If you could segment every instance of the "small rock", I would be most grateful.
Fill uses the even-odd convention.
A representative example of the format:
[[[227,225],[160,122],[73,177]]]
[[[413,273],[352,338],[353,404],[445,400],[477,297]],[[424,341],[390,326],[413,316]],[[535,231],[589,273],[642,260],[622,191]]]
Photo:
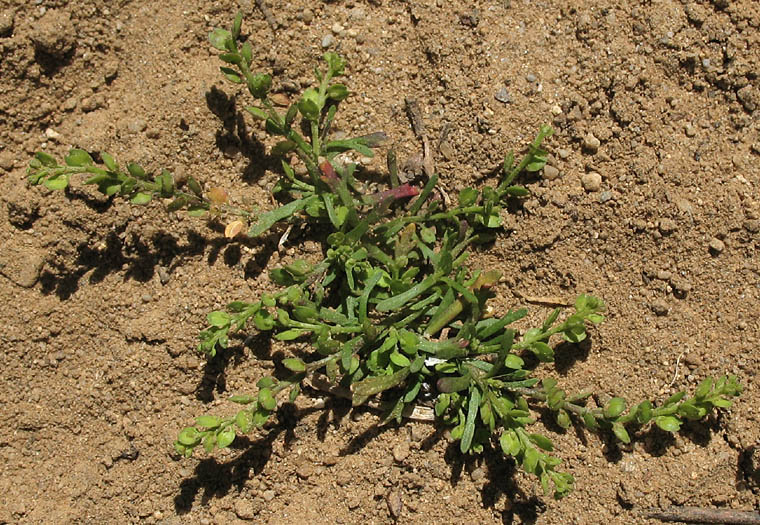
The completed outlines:
[[[570,155],[571,154],[570,150],[566,149],[559,149],[558,148],[557,153],[562,160],[567,159]]]
[[[470,476],[473,482],[477,482],[483,479],[484,479],[485,475],[486,475],[485,471],[482,467],[478,467],[471,472]]]
[[[102,94],[97,94],[90,97],[83,99],[81,103],[82,110],[86,112],[90,112],[100,108],[105,105],[105,99]]]
[[[665,301],[660,299],[661,300],[655,300],[650,306],[651,310],[658,316],[663,316],[667,315],[669,310],[668,305]]]
[[[24,288],[32,288],[37,282],[41,273],[45,260],[41,255],[29,251],[25,248],[20,249],[11,247],[6,243],[0,256],[0,273],[16,284]]]
[[[4,37],[11,36],[14,26],[14,14],[10,9],[0,12],[0,37]]]
[[[63,104],[63,109],[68,112],[75,110],[79,102],[78,98],[75,94],[65,100]]]
[[[760,104],[760,94],[750,83],[737,91],[736,96],[748,112],[754,112]]]
[[[148,293],[146,293],[141,296],[141,300],[143,303],[147,303],[152,301],[153,299],[152,295]]]
[[[673,220],[668,218],[660,219],[658,226],[659,230],[663,235],[667,235],[673,233],[677,228],[677,223]]]
[[[36,51],[57,59],[63,59],[73,49],[75,42],[76,31],[68,13],[54,9],[50,9],[33,25],[31,39],[34,45]]]
[[[756,233],[760,232],[760,220],[756,219],[749,219],[744,221],[743,225],[744,229],[751,233]],[[0,167],[3,167],[1,163]]]
[[[410,455],[410,451],[409,442],[404,441],[397,444],[393,449],[392,454],[394,459],[397,463],[401,463]]]
[[[581,182],[584,189],[589,192],[595,192],[600,190],[601,186],[602,178],[600,174],[596,172],[585,173],[581,178]]]
[[[130,121],[127,125],[128,130],[132,133],[138,133],[144,131],[147,127],[145,120],[141,119],[137,119]]]
[[[693,124],[689,123],[684,127],[684,131],[687,137],[694,137],[696,134],[696,128]]]
[[[583,146],[584,150],[594,155],[598,150],[601,144],[600,140],[591,133],[589,133],[584,137],[583,142]]]
[[[403,502],[400,491],[396,490],[392,490],[387,494],[386,499],[387,506],[392,518],[397,520],[401,515],[403,508]]]
[[[337,464],[340,458],[336,455],[334,454],[331,454],[324,456],[322,460],[322,464],[326,466],[333,466]]]
[[[502,86],[494,95],[494,98],[498,101],[506,104],[510,102],[511,98],[506,88],[507,87]]]
[[[552,114],[556,116],[561,115],[563,111],[562,110],[561,106],[560,106],[556,104],[552,106],[551,110]]]
[[[349,12],[349,20],[355,22],[359,22],[363,21],[366,17],[366,11],[361,7],[353,7]]]
[[[255,508],[251,502],[243,499],[236,499],[234,506],[235,513],[238,518],[245,520],[253,520],[256,516],[258,514]]]
[[[607,190],[600,193],[599,200],[600,203],[605,203],[613,199],[614,196],[612,191],[608,190]]]
[[[721,253],[725,248],[724,242],[716,238],[712,238],[709,243],[709,249],[712,254],[717,255]]]
[[[1,152],[0,153],[0,168],[6,171],[10,171],[14,168],[15,160],[13,155],[10,151],[6,150]]]
[[[171,277],[171,275],[167,268],[166,268],[162,266],[158,266],[157,271],[159,278],[160,281],[162,285],[166,285],[169,281]]]
[[[304,462],[301,466],[300,465],[296,471],[297,476],[302,479],[306,480],[313,475],[314,471],[313,464]]]
[[[543,169],[543,178],[547,180],[556,180],[559,176],[559,171],[556,167],[549,165],[545,165]]]
[[[336,35],[341,35],[345,29],[340,23],[336,22],[331,26],[331,31]]]
[[[670,277],[669,283],[673,290],[674,296],[680,299],[685,298],[687,294],[691,291],[692,287],[691,283],[684,277],[676,276]]]
[[[45,130],[45,134],[46,138],[52,140],[57,141],[61,137],[60,133],[56,132],[53,128],[48,128]]]
[[[330,34],[324,35],[321,41],[321,48],[326,49],[330,47],[334,44],[335,39],[334,39],[333,35]]]
[[[460,16],[460,22],[464,25],[474,28],[479,24],[479,12],[477,9],[473,9],[465,13]]]
[[[308,25],[309,23],[310,25],[313,20],[314,16],[314,12],[307,8],[301,14],[301,19],[304,23]]]
[[[672,276],[672,272],[665,270],[659,270],[656,275],[657,279],[661,280],[666,281],[670,280]]]
[[[270,94],[270,98],[275,105],[282,107],[286,107],[290,105],[290,99],[286,94],[282,93],[275,93],[271,95]]]

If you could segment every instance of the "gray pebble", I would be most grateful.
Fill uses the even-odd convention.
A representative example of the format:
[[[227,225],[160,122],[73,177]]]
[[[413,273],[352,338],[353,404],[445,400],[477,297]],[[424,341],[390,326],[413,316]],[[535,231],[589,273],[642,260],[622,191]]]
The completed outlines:
[[[307,8],[301,14],[301,19],[304,23],[309,24],[313,21],[314,15],[314,14],[311,10]]]
[[[581,182],[583,187],[586,191],[593,192],[599,191],[601,187],[602,178],[600,174],[596,172],[585,173],[581,178]]]
[[[721,253],[725,248],[724,242],[717,238],[713,238],[709,243],[709,248],[710,252],[716,255]]]
[[[495,94],[494,96],[497,101],[504,103],[508,103],[512,100],[506,88],[502,86]]]
[[[152,295],[148,293],[146,293],[141,296],[141,299],[144,304],[145,303],[151,302],[153,299]]]
[[[470,476],[473,482],[477,482],[481,480],[485,477],[486,473],[482,467],[478,467],[471,472]]]
[[[361,7],[355,7],[350,10],[349,15],[349,20],[354,22],[358,22],[363,21],[366,17],[366,11]]]
[[[0,12],[0,37],[5,37],[10,36],[13,30],[14,26],[14,13],[10,10],[5,10],[2,12]]]
[[[743,226],[748,232],[752,233],[756,233],[760,232],[760,220],[756,219],[749,219],[743,222]],[[0,167],[4,167],[1,164]]]
[[[657,279],[661,280],[666,281],[670,280],[672,276],[672,272],[665,270],[659,270],[656,275]]]
[[[532,83],[536,81],[537,79],[537,78],[534,74],[530,73],[526,75],[526,79],[527,81]]]
[[[397,444],[394,448],[392,452],[394,460],[398,463],[402,463],[410,454],[410,448],[408,442],[404,441]]]
[[[543,178],[547,180],[556,180],[559,176],[559,171],[556,167],[549,165],[545,165],[543,169]]]
[[[567,159],[570,155],[570,150],[566,149],[559,149],[558,148],[557,153],[562,160]]]
[[[326,34],[328,35],[324,35],[321,41],[321,47],[325,49],[329,48],[333,45],[335,40],[332,34]]]
[[[164,285],[168,283],[171,277],[169,270],[162,266],[157,267],[157,271],[161,284]]]
[[[694,137],[696,134],[696,127],[692,124],[690,123],[685,126],[684,130],[687,137]]]
[[[603,192],[602,192],[599,197],[599,201],[600,203],[604,203],[609,201],[613,199],[613,195],[612,191],[608,190],[607,190]]]
[[[274,490],[267,490],[262,493],[262,495],[263,499],[268,502],[272,501],[276,496],[276,494]]]
[[[589,133],[584,137],[583,142],[583,149],[592,154],[595,154],[598,150],[601,144],[599,139],[592,134],[594,133]]]

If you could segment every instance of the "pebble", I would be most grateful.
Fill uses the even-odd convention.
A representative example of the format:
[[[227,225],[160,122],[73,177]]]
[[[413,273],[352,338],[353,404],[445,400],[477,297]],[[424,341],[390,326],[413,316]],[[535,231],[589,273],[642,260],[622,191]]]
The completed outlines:
[[[387,506],[391,516],[395,519],[399,518],[403,509],[403,503],[400,491],[396,490],[392,490],[387,494],[386,499]]]
[[[581,182],[584,189],[589,192],[595,192],[600,190],[601,186],[602,178],[600,174],[596,172],[585,173],[581,178]]]
[[[0,256],[0,273],[16,284],[24,288],[32,288],[38,281],[44,265],[45,259],[40,255],[26,250],[8,246],[6,243]]]
[[[6,150],[0,153],[0,168],[6,171],[10,171],[13,169],[15,162],[13,155],[10,151]]]
[[[142,119],[137,119],[130,121],[127,125],[128,130],[133,133],[138,133],[144,131],[147,127],[146,121]]]
[[[601,144],[599,138],[595,137],[593,133],[588,133],[583,140],[583,149],[592,154],[595,154],[598,150]]]
[[[14,26],[14,13],[10,10],[5,10],[0,13],[0,37],[5,37],[10,36],[13,30]]]
[[[660,299],[654,301],[650,306],[651,310],[658,316],[663,316],[667,315],[669,310],[668,305],[664,300]]]
[[[408,442],[404,441],[397,444],[393,449],[392,454],[394,459],[397,463],[401,463],[409,456],[410,452],[410,447]]]
[[[268,502],[272,501],[276,496],[276,494],[274,490],[267,490],[262,493],[262,495],[263,499]]]
[[[297,469],[296,473],[298,477],[305,480],[312,476],[314,472],[313,466],[309,463],[304,463]]]
[[[305,24],[309,24],[313,21],[314,15],[314,14],[311,10],[307,8],[301,14],[301,19]]]
[[[570,155],[571,154],[570,150],[561,148],[557,150],[557,153],[562,160],[567,159]]]
[[[141,296],[141,300],[143,303],[147,303],[152,301],[153,299],[152,295],[148,293],[146,293]]]
[[[743,222],[743,226],[748,232],[752,233],[756,233],[760,232],[760,220],[756,219],[749,219]],[[0,167],[4,167],[1,163]]]
[[[534,74],[530,73],[526,75],[526,80],[531,83],[536,81],[537,79],[537,78]]]
[[[601,193],[599,197],[599,202],[601,203],[605,203],[613,199],[613,195],[612,191],[608,190],[606,190]]]
[[[659,221],[658,227],[660,232],[665,235],[672,233],[677,230],[677,223],[673,220],[668,218],[664,218]]]
[[[659,270],[656,275],[657,279],[661,280],[666,281],[670,280],[672,276],[672,272],[665,270]]]
[[[63,104],[63,109],[66,111],[73,111],[77,106],[79,102],[78,98],[75,94],[65,100]]]
[[[252,520],[256,517],[257,513],[255,508],[251,502],[244,499],[236,499],[234,506],[235,513],[240,519],[247,520]]]
[[[722,253],[725,248],[724,242],[716,238],[712,238],[709,243],[709,251],[716,255]]]
[[[361,7],[355,7],[350,10],[349,15],[349,20],[355,22],[359,22],[363,21],[366,17],[366,11]]]
[[[506,87],[503,86],[495,93],[494,98],[498,101],[504,103],[509,103],[511,100],[511,98],[506,88]]]
[[[547,180],[556,180],[559,176],[559,171],[556,167],[549,165],[545,165],[543,169],[543,178]]]
[[[53,128],[47,128],[45,131],[45,135],[47,139],[53,140],[57,141],[61,136],[60,133],[56,132]]]
[[[563,112],[561,107],[558,105],[554,105],[551,109],[552,114],[553,114],[556,116],[560,115]]]
[[[478,467],[471,472],[470,476],[473,482],[477,482],[481,480],[485,477],[486,473],[482,467]]]
[[[321,41],[321,47],[325,49],[329,48],[330,47],[334,44],[335,39],[334,39],[333,35],[329,34],[325,35],[324,35]]]
[[[341,35],[345,29],[340,23],[336,22],[331,27],[331,31],[336,35]]]
[[[684,131],[687,137],[694,137],[696,134],[696,127],[692,124],[690,123],[685,125]]]
[[[168,283],[171,277],[171,275],[167,268],[166,268],[162,266],[157,267],[157,271],[161,284],[164,285]]]
[[[90,112],[100,108],[105,105],[105,99],[103,95],[99,94],[83,99],[81,104],[82,110],[86,112]]]
[[[33,31],[31,39],[37,51],[57,59],[63,59],[73,49],[75,42],[76,30],[70,18],[69,14],[55,9],[50,9],[33,25]]]

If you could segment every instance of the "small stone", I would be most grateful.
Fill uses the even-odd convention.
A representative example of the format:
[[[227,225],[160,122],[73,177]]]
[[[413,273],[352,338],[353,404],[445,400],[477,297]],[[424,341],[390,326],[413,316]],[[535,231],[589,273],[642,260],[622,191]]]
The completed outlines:
[[[301,14],[301,19],[304,23],[308,25],[309,23],[310,25],[313,20],[314,16],[314,12],[307,8]]]
[[[57,141],[61,137],[60,133],[56,132],[53,128],[48,128],[45,130],[45,134],[46,138],[52,140]]]
[[[696,134],[696,128],[693,124],[689,123],[684,127],[684,131],[687,137],[694,137]]]
[[[570,150],[566,149],[559,149],[558,148],[557,153],[562,160],[567,159],[570,155],[571,154]]]
[[[336,35],[341,35],[345,29],[340,23],[336,22],[331,27],[331,31]]]
[[[749,219],[744,221],[743,225],[744,229],[751,233],[756,233],[760,232],[760,219]],[[1,165],[0,163],[0,167],[4,167]]]
[[[63,109],[68,112],[74,110],[77,106],[79,102],[78,97],[74,95],[66,99],[63,104]]]
[[[37,282],[44,266],[45,259],[40,255],[29,251],[25,248],[10,247],[7,242],[0,254],[0,273],[16,284],[24,288],[32,288]]]
[[[669,271],[665,270],[659,270],[656,274],[657,279],[665,281],[669,281],[671,279],[672,275],[673,274]]]
[[[673,233],[677,228],[677,223],[673,220],[668,218],[660,219],[658,226],[659,230],[663,235],[667,235]]]
[[[404,441],[397,444],[393,449],[392,454],[394,459],[397,463],[401,463],[410,455],[410,451],[409,442]]]
[[[584,150],[594,155],[598,150],[601,144],[600,140],[591,133],[588,133],[583,140],[583,146]]]
[[[484,479],[485,475],[486,475],[485,471],[482,467],[478,467],[471,472],[470,476],[473,482],[477,482],[483,479]]]
[[[660,299],[661,300],[656,300],[650,305],[650,309],[658,316],[663,316],[667,315],[669,310],[668,305],[665,301]]]
[[[132,133],[138,133],[144,131],[147,127],[145,120],[141,119],[137,119],[130,121],[127,125],[128,130]]]
[[[600,174],[596,172],[585,173],[581,178],[581,182],[584,189],[589,192],[595,192],[600,190],[601,186],[602,178]]]
[[[717,255],[721,253],[725,248],[724,242],[717,238],[712,238],[709,243],[709,249],[712,254]]]
[[[563,113],[561,106],[554,104],[551,109],[552,115],[553,113],[556,117],[557,116]]]
[[[403,502],[400,491],[396,490],[392,490],[387,494],[386,499],[387,506],[390,513],[393,518],[397,520],[401,515],[403,508]]]
[[[270,94],[270,98],[275,105],[282,107],[286,107],[290,105],[290,99],[286,94],[282,93],[275,93],[271,95]]]
[[[73,48],[76,42],[75,39],[77,33],[68,13],[54,9],[49,9],[33,26],[33,31],[31,38],[36,51],[45,55],[58,59],[63,59]]]
[[[556,167],[549,165],[545,165],[543,169],[543,178],[547,180],[556,180],[559,176],[559,171]]]
[[[257,514],[256,510],[251,502],[244,499],[236,499],[234,506],[235,513],[237,517],[243,520],[253,520]]]
[[[669,280],[670,285],[673,290],[674,296],[680,299],[685,298],[687,294],[691,291],[692,287],[691,283],[684,277],[673,275]]]
[[[143,303],[147,303],[152,301],[153,299],[152,295],[148,293],[146,293],[141,296],[141,300]]]
[[[14,14],[10,9],[0,12],[0,37],[4,37],[11,36],[14,26]]]
[[[0,153],[0,168],[6,171],[10,171],[13,169],[15,162],[13,155],[10,151],[6,150],[1,152]]]
[[[83,99],[81,103],[82,110],[86,112],[90,112],[100,108],[105,105],[105,99],[102,94],[97,94],[90,97]]]
[[[507,87],[502,86],[494,95],[494,98],[498,101],[506,104],[510,102],[511,98],[506,88]]]
[[[754,112],[760,104],[760,92],[750,84],[749,84],[736,91],[737,97],[747,111]]]
[[[271,502],[276,496],[276,494],[274,490],[267,490],[262,493],[262,495],[263,499],[267,502]]]
[[[150,139],[157,139],[160,137],[160,133],[158,130],[154,129],[148,129],[146,132],[146,137]]]
[[[333,466],[337,464],[340,458],[336,455],[334,454],[331,454],[324,456],[322,460],[322,464],[326,466]]]
[[[363,21],[366,17],[366,11],[361,7],[355,7],[350,10],[349,15],[349,20],[355,22],[359,22]]]
[[[168,283],[171,277],[171,275],[167,268],[166,268],[162,266],[158,266],[157,271],[161,284],[164,285]]]
[[[309,463],[304,463],[297,469],[296,473],[298,477],[305,480],[312,476],[314,472],[313,464]]]
[[[335,39],[334,39],[333,35],[330,34],[324,35],[321,41],[321,48],[326,49],[330,47],[334,44]]]

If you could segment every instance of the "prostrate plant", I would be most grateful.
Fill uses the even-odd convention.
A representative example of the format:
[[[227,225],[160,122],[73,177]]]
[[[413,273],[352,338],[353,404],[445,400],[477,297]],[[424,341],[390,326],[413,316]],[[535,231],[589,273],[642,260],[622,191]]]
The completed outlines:
[[[231,397],[244,407],[230,417],[202,416],[180,432],[174,448],[188,457],[199,444],[208,451],[229,446],[238,432],[247,433],[262,427],[276,410],[280,397],[294,401],[311,374],[322,373],[335,385],[350,387],[354,407],[380,396],[386,409],[385,421],[400,421],[416,403],[432,402],[439,423],[448,426],[462,453],[479,453],[494,444],[528,471],[539,477],[544,490],[558,498],[572,490],[573,476],[557,470],[560,460],[548,454],[554,448],[550,439],[529,429],[535,423],[529,403],[538,401],[554,413],[558,425],[566,429],[575,421],[588,429],[608,431],[623,443],[630,443],[630,433],[652,422],[664,431],[677,432],[684,420],[699,420],[718,408],[727,408],[742,389],[734,377],[704,380],[691,398],[681,391],[656,408],[650,400],[629,406],[619,396],[597,408],[585,405],[590,393],[568,395],[549,377],[540,378],[539,364],[554,361],[553,336],[575,344],[586,338],[586,325],[601,323],[604,302],[590,295],[579,296],[572,312],[560,321],[560,309],[555,309],[541,325],[521,333],[509,327],[528,313],[523,308],[494,316],[487,303],[500,272],[472,270],[465,265],[471,250],[495,240],[507,199],[528,196],[529,190],[513,183],[521,172],[538,172],[547,162],[541,144],[553,131],[544,126],[519,164],[511,153],[505,158],[501,180],[495,185],[461,190],[456,206],[447,208],[433,193],[439,177],[433,174],[422,188],[400,183],[393,162],[389,162],[389,183],[383,188],[372,188],[357,177],[357,165],[337,160],[338,153],[353,151],[369,157],[385,136],[381,133],[345,140],[330,140],[330,128],[340,102],[350,95],[346,85],[334,81],[344,73],[345,61],[334,53],[325,53],[326,70],[315,70],[317,87],[308,89],[283,115],[277,112],[269,96],[271,77],[251,72],[252,47],[240,39],[241,15],[237,16],[230,31],[216,28],[209,39],[227,65],[220,70],[233,83],[245,84],[258,105],[245,108],[256,118],[263,120],[269,134],[282,137],[272,151],[283,156],[283,174],[272,191],[284,204],[259,216],[228,206],[222,189],[205,193],[195,180],[188,179],[189,193],[179,190],[166,170],[152,180],[134,163],[122,171],[108,154],[100,153],[104,167],[96,166],[88,153],[73,149],[62,166],[48,155],[39,152],[29,167],[29,181],[53,189],[65,189],[72,174],[91,173],[85,183],[96,184],[102,193],[127,197],[135,204],[145,204],[154,197],[173,198],[169,210],[188,209],[191,214],[213,213],[234,216],[232,235],[247,221],[249,237],[261,236],[281,223],[305,223],[324,233],[325,257],[317,261],[298,260],[268,272],[280,289],[253,302],[231,301],[226,310],[208,313],[209,327],[200,334],[199,350],[211,357],[228,346],[230,333],[246,329],[249,324],[281,341],[309,341],[311,350],[282,360],[275,374],[257,381],[258,392]],[[298,176],[290,161],[295,154],[306,167],[306,176]]]

